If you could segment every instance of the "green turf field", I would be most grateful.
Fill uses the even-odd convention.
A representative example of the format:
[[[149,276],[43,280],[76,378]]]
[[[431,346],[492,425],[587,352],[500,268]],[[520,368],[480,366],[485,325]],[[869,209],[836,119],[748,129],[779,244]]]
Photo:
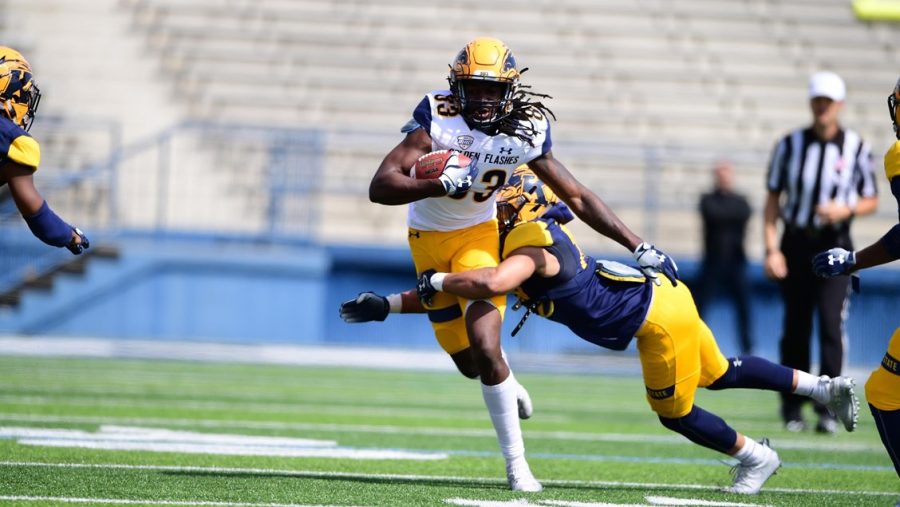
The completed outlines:
[[[758,496],[750,497],[722,494],[717,489],[730,483],[729,467],[715,454],[663,429],[647,406],[639,377],[517,374],[531,392],[536,415],[522,424],[530,463],[546,490],[533,495],[507,491],[503,463],[476,382],[448,373],[157,361],[7,357],[0,359],[0,504],[55,505],[76,503],[94,505],[539,505],[543,506],[688,505],[892,506],[900,497],[900,486],[866,408],[858,432],[831,437],[784,432],[778,422],[776,394],[751,391],[701,392],[697,404],[722,416],[737,429],[754,437],[768,436],[786,464]]]

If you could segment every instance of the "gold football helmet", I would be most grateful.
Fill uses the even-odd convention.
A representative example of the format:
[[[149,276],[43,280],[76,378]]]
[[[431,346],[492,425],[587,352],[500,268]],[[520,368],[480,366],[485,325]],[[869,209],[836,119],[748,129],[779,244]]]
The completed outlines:
[[[463,116],[474,127],[491,127],[512,112],[512,99],[516,91],[520,75],[515,58],[509,48],[500,40],[487,37],[479,37],[467,44],[459,53],[452,64],[448,79],[451,91],[459,100]]]
[[[529,221],[541,216],[550,207],[560,201],[553,191],[540,180],[525,164],[516,168],[508,182],[498,190],[496,203],[497,207],[497,216],[501,233],[505,234],[518,224]]]
[[[898,80],[891,95],[889,95],[887,101],[895,135],[900,140],[900,108],[897,107],[900,105],[900,78]]]
[[[33,122],[41,96],[40,92],[34,81],[30,66],[23,56],[17,51],[8,47],[0,46],[0,112],[25,130],[29,130]]]

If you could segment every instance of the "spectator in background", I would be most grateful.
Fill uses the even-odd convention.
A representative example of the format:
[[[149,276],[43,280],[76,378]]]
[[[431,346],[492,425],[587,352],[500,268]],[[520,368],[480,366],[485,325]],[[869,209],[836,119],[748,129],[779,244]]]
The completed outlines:
[[[752,212],[750,205],[744,196],[734,191],[734,172],[732,164],[726,160],[716,162],[713,170],[715,186],[711,192],[703,194],[700,200],[699,207],[703,223],[704,241],[704,253],[696,293],[696,301],[701,317],[705,319],[709,301],[719,291],[724,292],[734,304],[737,316],[737,329],[741,354],[750,354],[753,348],[750,325],[750,291],[746,273],[746,257],[744,247],[744,239],[748,221]]]
[[[768,170],[767,183],[768,192],[764,210],[765,274],[780,283],[785,306],[780,351],[782,365],[806,371],[810,371],[810,346],[813,310],[818,309],[820,341],[820,374],[835,377],[841,374],[844,352],[843,324],[847,312],[849,277],[844,275],[826,279],[816,277],[810,266],[815,253],[833,248],[853,249],[850,234],[852,218],[874,212],[878,201],[870,148],[857,133],[840,125],[839,118],[846,92],[844,81],[833,72],[817,72],[809,80],[809,99],[813,120],[812,125],[792,131],[775,145]],[[801,412],[803,399],[790,394],[782,394],[782,416],[788,431],[803,431],[806,426]],[[819,418],[815,431],[833,434],[838,426],[834,417],[824,405],[816,404],[815,408]],[[784,226],[780,244],[777,239],[777,223],[780,218]]]

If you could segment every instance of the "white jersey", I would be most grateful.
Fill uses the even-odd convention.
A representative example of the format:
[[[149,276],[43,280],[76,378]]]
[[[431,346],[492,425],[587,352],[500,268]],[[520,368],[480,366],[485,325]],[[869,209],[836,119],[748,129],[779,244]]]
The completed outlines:
[[[503,134],[489,135],[469,127],[459,112],[459,106],[449,90],[439,90],[428,93],[415,110],[409,126],[425,128],[432,140],[432,150],[455,150],[461,152],[478,164],[479,172],[470,190],[461,196],[451,197],[446,196],[422,199],[409,204],[408,217],[408,227],[428,231],[449,231],[462,229],[488,221],[496,215],[495,202],[495,191],[506,182],[516,167],[534,159],[551,150],[549,119],[535,112],[534,125],[537,132],[532,141],[534,146],[518,138]]]

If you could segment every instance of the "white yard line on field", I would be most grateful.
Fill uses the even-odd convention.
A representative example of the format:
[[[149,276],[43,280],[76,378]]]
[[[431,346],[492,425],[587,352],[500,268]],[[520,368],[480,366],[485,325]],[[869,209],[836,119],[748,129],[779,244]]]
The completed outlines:
[[[207,342],[132,340],[80,337],[50,337],[14,336],[0,336],[0,354],[45,357],[77,357],[161,359],[260,364],[330,366],[421,371],[455,371],[454,364],[447,354],[434,348],[427,350],[393,349],[365,347],[270,344],[242,344]],[[511,362],[517,371],[555,371],[593,373],[637,374],[641,369],[635,354],[553,354],[515,354]]]
[[[394,350],[379,348],[307,346],[264,344],[243,344],[175,341],[125,340],[97,338],[54,338],[3,336],[0,340],[0,354],[11,355],[58,357],[141,358],[268,364],[359,367],[385,369],[409,369],[439,371],[454,371],[454,365],[447,355],[438,351]]]
[[[273,344],[243,344],[210,342],[164,341],[79,337],[59,337],[49,338],[29,336],[5,335],[0,337],[0,355],[12,355],[50,357],[137,358],[266,364],[356,367],[382,369],[443,371],[452,372],[456,369],[449,357],[441,351],[355,347]],[[637,355],[632,353],[610,353],[598,350],[594,353],[581,352],[565,354],[517,353],[511,356],[511,364],[517,372],[534,371],[640,376],[640,364]],[[843,373],[858,379],[866,377],[871,370],[870,366],[848,369]]]
[[[99,431],[91,432],[79,430],[48,428],[6,427],[0,426],[0,439],[15,439],[21,445],[125,451],[170,452],[190,454],[207,454],[237,456],[261,456],[338,458],[364,460],[443,460],[448,458],[448,454],[434,451],[421,451],[394,449],[339,447],[336,441],[278,437],[200,433],[188,431],[177,431],[166,429],[117,426],[102,426]]]
[[[314,412],[324,414],[406,417],[442,419],[447,419],[448,408],[413,408],[397,406],[376,405],[345,405],[305,403],[283,403],[271,402],[263,403],[246,400],[213,401],[166,399],[155,400],[109,399],[90,396],[45,396],[23,395],[0,395],[0,403],[41,406],[108,407],[133,408],[158,408],[213,411],[244,411],[256,413],[293,414]],[[465,411],[455,407],[453,411],[454,419],[475,420],[484,420],[483,407],[474,407]],[[568,419],[556,417],[555,420]]]
[[[762,504],[737,502],[724,502],[693,499],[653,496],[646,496],[645,500],[651,504],[655,505],[674,506],[696,506],[719,507],[748,507],[750,506],[769,507]]]
[[[339,478],[368,480],[375,479],[405,482],[416,482],[420,481],[456,483],[463,482],[482,484],[507,484],[506,478],[495,478],[398,474],[375,474],[302,470],[228,467],[173,466],[159,465],[138,465],[103,463],[97,464],[0,461],[0,467],[32,467],[133,470],[177,472],[195,472],[214,474],[237,474],[330,479]],[[720,487],[696,484],[676,484],[586,480],[542,480],[543,485],[552,486],[611,487],[626,489],[639,489],[720,491]],[[764,491],[771,492],[794,494],[850,495],[875,496],[896,496],[898,492],[797,488],[768,488]]]
[[[471,437],[496,438],[495,432],[491,429],[463,428],[449,428],[417,426],[334,424],[233,420],[138,417],[58,416],[0,412],[0,421],[19,421],[72,424],[152,425],[163,426],[217,428],[229,428],[354,433],[417,435],[453,437]],[[627,433],[598,433],[555,431],[526,431],[527,438],[544,440],[644,443],[672,445],[695,445],[678,435]],[[834,442],[829,440],[810,441],[802,440],[784,440],[778,439],[775,443],[778,449],[801,450],[814,450],[834,452],[859,452],[884,453],[883,447],[877,443]]]
[[[655,496],[648,496],[644,498],[648,503],[644,504],[599,502],[585,502],[566,500],[520,499],[508,501],[497,501],[454,498],[444,500],[446,504],[474,507],[650,507],[658,505],[663,506],[722,507],[773,507],[769,505],[753,503],[725,502]]]
[[[277,503],[220,502],[212,501],[191,501],[128,499],[94,498],[72,497],[26,496],[8,496],[0,496],[0,501],[26,501],[43,502],[89,504],[93,505],[102,504],[145,505],[194,506],[225,507],[330,507],[323,505],[285,504]]]
[[[33,427],[0,426],[0,439],[15,439],[19,445],[94,449],[114,451],[176,452],[180,453],[244,456],[312,457],[358,459],[441,460],[453,456],[492,458],[496,456],[496,451],[448,449],[416,449],[339,446],[335,440],[316,440],[286,437],[254,436],[173,430],[167,428],[103,425],[96,431]],[[718,465],[723,462],[715,459],[673,457],[620,455],[596,452],[587,454],[534,452],[532,458],[557,460],[659,464]],[[864,471],[889,471],[893,469],[885,466],[838,463],[809,463],[784,466],[807,469],[816,468]]]

